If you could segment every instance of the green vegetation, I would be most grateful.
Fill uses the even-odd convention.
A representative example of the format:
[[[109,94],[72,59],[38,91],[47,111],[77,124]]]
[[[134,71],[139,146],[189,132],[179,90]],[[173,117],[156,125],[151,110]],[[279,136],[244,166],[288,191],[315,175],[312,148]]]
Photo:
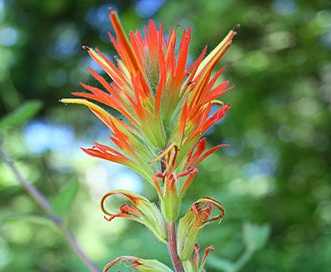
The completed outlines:
[[[101,268],[110,260],[120,255],[139,255],[169,263],[165,247],[140,225],[119,219],[109,223],[104,219],[99,207],[100,196],[111,188],[132,188],[151,200],[156,199],[147,184],[123,167],[90,157],[81,151],[79,147],[89,147],[96,141],[109,144],[107,129],[83,107],[59,104],[58,99],[70,96],[70,92],[80,88],[79,81],[96,85],[85,67],[94,65],[81,45],[97,47],[112,57],[113,51],[108,40],[107,31],[111,31],[108,16],[108,7],[116,8],[127,32],[140,28],[151,18],[165,27],[192,28],[191,58],[195,60],[206,44],[211,50],[235,24],[241,24],[233,43],[219,65],[227,67],[223,75],[224,80],[229,79],[235,88],[222,98],[231,104],[230,112],[222,122],[213,128],[207,136],[211,144],[228,143],[232,146],[221,149],[203,162],[193,185],[186,194],[182,212],[187,211],[189,203],[204,195],[209,195],[220,201],[227,211],[221,225],[214,224],[206,227],[199,240],[202,249],[212,244],[216,249],[207,261],[208,271],[240,271],[273,271],[328,272],[331,266],[331,145],[331,5],[327,0],[305,1],[285,0],[263,1],[228,0],[108,1],[84,0],[80,1],[52,0],[34,1],[0,0],[0,126],[1,148],[5,150],[22,175],[41,191],[52,205],[52,212],[61,216],[88,256]],[[8,167],[0,159],[0,270],[5,272],[16,271],[88,271],[46,214],[17,181]],[[117,267],[123,271],[130,271],[128,267]]]

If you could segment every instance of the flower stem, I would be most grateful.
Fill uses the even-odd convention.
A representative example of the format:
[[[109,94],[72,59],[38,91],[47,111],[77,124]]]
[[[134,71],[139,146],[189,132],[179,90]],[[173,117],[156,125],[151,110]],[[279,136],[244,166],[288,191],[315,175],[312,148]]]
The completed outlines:
[[[177,250],[176,236],[175,229],[175,223],[173,222],[169,222],[167,223],[168,241],[168,249],[171,257],[172,263],[174,267],[176,272],[185,272],[182,264],[179,258]]]
[[[99,272],[99,270],[95,264],[88,258],[79,246],[77,242],[71,233],[65,225],[61,218],[53,214],[51,210],[51,206],[47,199],[39,192],[37,188],[32,185],[29,181],[25,179],[11,161],[8,156],[0,146],[0,156],[3,160],[5,164],[9,167],[16,178],[26,190],[36,201],[49,216],[50,218],[56,225],[63,234],[68,241],[70,245],[76,253],[89,269],[92,272]]]

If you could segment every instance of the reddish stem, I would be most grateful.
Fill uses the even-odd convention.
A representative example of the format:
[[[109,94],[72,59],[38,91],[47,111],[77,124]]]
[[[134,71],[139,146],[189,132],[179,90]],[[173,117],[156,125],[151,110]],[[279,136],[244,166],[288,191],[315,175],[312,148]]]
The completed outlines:
[[[168,240],[168,249],[171,257],[172,263],[174,267],[176,272],[185,272],[182,264],[179,258],[177,250],[176,236],[175,229],[175,223],[173,222],[169,222],[168,224],[167,222]]]

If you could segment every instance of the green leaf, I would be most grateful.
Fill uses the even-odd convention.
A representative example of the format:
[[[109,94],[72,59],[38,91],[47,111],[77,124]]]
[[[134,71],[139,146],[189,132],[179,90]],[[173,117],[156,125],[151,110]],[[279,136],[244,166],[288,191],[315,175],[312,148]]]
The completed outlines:
[[[52,203],[52,210],[53,214],[60,216],[62,216],[65,212],[69,210],[74,200],[79,188],[79,183],[76,179],[65,186],[55,198]]]
[[[235,266],[234,265],[233,263],[225,259],[219,257],[213,256],[212,255],[208,257],[208,265],[210,266],[218,269],[219,272],[219,270],[226,271],[234,271]]]
[[[9,215],[11,216],[7,216],[2,219],[1,222],[5,224],[8,223],[14,223],[26,221],[30,223],[33,223],[47,226],[54,225],[54,222],[49,218],[41,216],[29,215]]]
[[[173,272],[171,269],[164,264],[154,259],[153,260],[147,259],[142,259],[137,257],[131,256],[122,256],[115,259],[110,262],[105,266],[103,271],[109,271],[112,267],[125,262],[129,263],[133,265],[135,270],[143,272]]]
[[[268,224],[262,225],[258,225],[247,222],[245,222],[243,226],[243,232],[245,244],[248,250],[253,251],[260,249],[265,245],[269,237],[270,231],[270,227]]]
[[[18,126],[20,125],[37,114],[37,112],[41,109],[42,105],[42,103],[38,100],[31,100],[24,103],[19,107],[12,112],[3,117],[0,121],[0,130],[10,125],[14,125]]]

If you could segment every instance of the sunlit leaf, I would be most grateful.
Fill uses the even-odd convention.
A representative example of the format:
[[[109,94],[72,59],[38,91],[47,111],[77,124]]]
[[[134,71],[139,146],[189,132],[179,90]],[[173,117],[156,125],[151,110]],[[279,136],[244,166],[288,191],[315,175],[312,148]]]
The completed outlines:
[[[106,265],[103,270],[104,272],[109,271],[112,267],[124,262],[131,264],[133,269],[143,272],[172,272],[172,270],[164,264],[154,259],[153,260],[147,259],[142,259],[137,257],[131,256],[122,256],[113,260]]]
[[[18,126],[22,124],[29,119],[30,119],[36,115],[40,109],[41,109],[42,105],[41,101],[37,100],[31,100],[24,103],[19,107],[12,112],[11,112],[3,117],[0,121],[0,130],[8,126]]]
[[[209,266],[217,268],[220,271],[233,271],[234,269],[234,264],[231,262],[225,259],[211,255],[208,259],[207,263]]]
[[[245,222],[243,226],[243,232],[245,244],[248,250],[253,251],[260,249],[265,245],[269,237],[270,231],[270,226],[266,224],[264,225],[258,225],[247,222]]]
[[[74,200],[79,188],[79,183],[76,179],[65,186],[62,190],[55,198],[52,203],[52,212],[57,215],[62,216],[65,212],[69,210]]]
[[[41,216],[29,215],[9,215],[11,216],[7,216],[1,220],[1,223],[5,224],[8,223],[12,223],[27,222],[37,224],[44,225],[48,226],[53,225],[53,221],[49,218]]]

